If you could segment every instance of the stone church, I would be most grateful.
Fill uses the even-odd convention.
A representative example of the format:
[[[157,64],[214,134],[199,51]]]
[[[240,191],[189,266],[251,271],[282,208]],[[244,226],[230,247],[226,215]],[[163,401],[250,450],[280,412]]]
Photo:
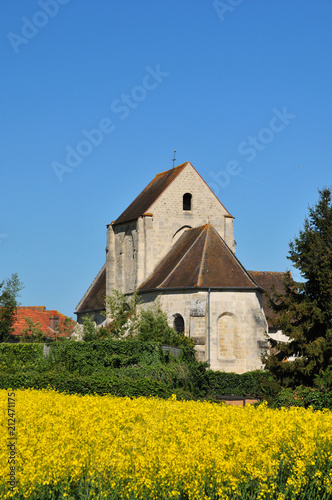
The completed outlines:
[[[210,369],[241,373],[261,368],[261,356],[267,347],[266,333],[273,333],[273,324],[267,324],[266,314],[268,308],[263,293],[273,282],[280,288],[283,273],[248,272],[235,256],[234,219],[192,165],[188,162],[157,175],[118,218],[107,226],[106,262],[78,305],[76,311],[79,323],[85,314],[91,314],[99,325],[106,319],[100,314],[105,308],[105,295],[110,295],[114,288],[127,295],[138,289],[143,308],[152,303],[159,297],[162,307],[167,313],[170,325],[178,331],[183,331],[194,340],[198,359],[210,362]]]

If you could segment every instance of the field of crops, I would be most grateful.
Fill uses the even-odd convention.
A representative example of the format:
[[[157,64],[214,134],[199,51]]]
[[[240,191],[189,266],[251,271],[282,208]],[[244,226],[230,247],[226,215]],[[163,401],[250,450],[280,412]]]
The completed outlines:
[[[176,499],[328,499],[332,498],[332,412],[327,410],[322,412],[293,408],[272,411],[265,406],[240,408],[209,403],[145,398],[132,399],[109,396],[82,396],[61,394],[54,391],[16,390],[0,390],[1,439],[0,460],[0,498],[71,499],[88,498],[132,499],[136,498],[151,499],[171,498]]]

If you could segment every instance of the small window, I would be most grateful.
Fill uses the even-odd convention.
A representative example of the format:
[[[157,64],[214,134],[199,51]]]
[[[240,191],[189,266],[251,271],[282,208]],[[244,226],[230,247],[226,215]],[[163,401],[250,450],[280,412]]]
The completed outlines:
[[[177,333],[183,333],[184,331],[184,321],[183,317],[179,314],[176,314],[174,318],[173,328],[174,328]]]
[[[189,193],[185,193],[183,196],[183,210],[186,211],[191,211],[192,195]]]

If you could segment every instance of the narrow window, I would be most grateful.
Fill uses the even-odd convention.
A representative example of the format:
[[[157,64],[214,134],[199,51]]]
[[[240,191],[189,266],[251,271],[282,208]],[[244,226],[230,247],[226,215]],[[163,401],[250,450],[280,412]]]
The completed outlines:
[[[174,328],[177,333],[183,333],[184,331],[184,321],[183,317],[179,314],[176,314],[174,318],[173,328]]]
[[[191,211],[191,209],[192,195],[189,193],[185,193],[183,196],[183,210],[186,211]]]

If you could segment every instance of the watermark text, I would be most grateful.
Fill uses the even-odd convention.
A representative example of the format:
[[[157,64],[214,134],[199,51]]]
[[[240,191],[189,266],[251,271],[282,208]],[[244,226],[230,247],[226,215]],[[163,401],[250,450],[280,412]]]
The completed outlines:
[[[245,158],[248,163],[252,162],[256,157],[258,153],[263,151],[274,139],[276,134],[278,134],[284,130],[296,116],[295,114],[289,113],[286,106],[283,106],[282,111],[281,111],[274,107],[272,110],[273,115],[269,121],[268,126],[261,128],[256,135],[250,135],[237,146],[237,153]],[[214,191],[217,196],[220,188],[225,188],[229,183],[232,176],[240,175],[242,171],[241,162],[234,159],[228,162],[223,170],[218,172],[210,171],[209,174],[213,181],[213,182],[209,184]]]
[[[37,10],[31,17],[30,19],[25,16],[21,18],[22,25],[21,26],[20,33],[10,32],[6,35],[15,53],[18,54],[22,44],[25,45],[38,34],[40,29],[45,27],[48,23],[50,19],[55,17],[59,13],[60,6],[68,4],[71,0],[39,0],[38,4],[41,10]]]
[[[112,134],[116,128],[114,118],[104,117],[99,122],[96,127],[89,129],[84,128],[81,132],[82,138],[75,146],[67,145],[65,148],[65,158],[63,162],[53,161],[51,165],[59,182],[62,182],[64,174],[72,172],[78,166],[82,163],[83,159],[91,154],[93,150],[101,144],[105,136]],[[115,115],[122,121],[128,118],[132,111],[138,108],[139,104],[145,100],[149,91],[155,90],[169,75],[169,73],[161,70],[159,64],[154,68],[146,66],[146,73],[143,78],[140,85],[136,85],[129,93],[122,93],[119,98],[114,99],[111,103],[110,108],[113,114]]]
[[[8,454],[8,458],[7,462],[8,466],[8,476],[7,482],[9,486],[9,490],[13,493],[17,485],[16,476],[17,459],[16,461],[17,447],[17,440],[16,417],[16,405],[15,392],[8,392],[7,406],[8,426],[8,437],[7,442]]]

